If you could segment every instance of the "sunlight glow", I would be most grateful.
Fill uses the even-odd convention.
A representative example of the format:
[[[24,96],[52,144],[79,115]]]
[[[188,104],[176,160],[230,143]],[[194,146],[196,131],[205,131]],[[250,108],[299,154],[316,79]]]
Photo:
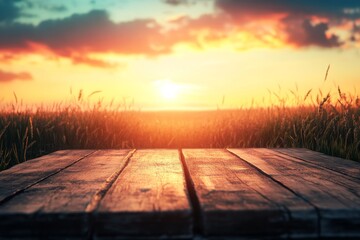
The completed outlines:
[[[177,84],[169,80],[159,80],[155,81],[156,86],[162,98],[168,100],[173,100],[177,98],[179,93],[180,93],[180,86]]]

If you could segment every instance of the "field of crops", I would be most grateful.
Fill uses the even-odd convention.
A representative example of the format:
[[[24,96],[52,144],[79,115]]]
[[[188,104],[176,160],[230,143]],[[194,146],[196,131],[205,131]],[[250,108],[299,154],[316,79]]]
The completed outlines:
[[[41,108],[26,110],[15,101],[11,107],[7,106],[2,109],[0,115],[0,169],[5,169],[13,165],[55,150],[64,149],[84,149],[135,148],[201,148],[250,147],[303,147],[353,160],[360,161],[360,102],[359,97],[343,93],[338,89],[336,95],[317,95],[316,100],[310,104],[300,103],[295,107],[287,107],[284,102],[264,108],[256,107],[233,110],[199,111],[175,111],[151,112],[103,107],[99,104],[91,106],[83,103],[80,96],[76,101],[67,105],[55,105],[51,108]],[[311,92],[300,98],[304,101],[308,96]]]

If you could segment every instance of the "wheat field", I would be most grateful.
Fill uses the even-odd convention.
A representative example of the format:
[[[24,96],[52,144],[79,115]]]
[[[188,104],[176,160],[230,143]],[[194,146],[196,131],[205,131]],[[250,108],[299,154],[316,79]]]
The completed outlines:
[[[357,161],[360,161],[360,101],[358,96],[344,93],[338,88],[336,94],[323,94],[319,92],[310,104],[305,101],[312,94],[310,90],[305,96],[296,96],[298,105],[290,107],[286,105],[286,99],[279,99],[278,103],[267,107],[254,107],[231,110],[220,109],[212,111],[168,111],[156,112],[138,111],[122,106],[116,108],[107,106],[102,106],[101,102],[92,105],[83,100],[82,91],[73,102],[66,104],[56,104],[49,108],[39,107],[35,108],[25,108],[18,103],[16,95],[14,104],[2,108],[0,115],[0,169],[6,169],[18,163],[61,149],[99,149],[122,148],[215,148],[238,147],[302,147]]]

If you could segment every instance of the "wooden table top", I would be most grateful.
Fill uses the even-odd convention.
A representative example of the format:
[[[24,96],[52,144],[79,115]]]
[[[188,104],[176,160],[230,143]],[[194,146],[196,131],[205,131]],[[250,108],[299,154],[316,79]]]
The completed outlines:
[[[329,156],[305,149],[278,149],[250,148],[248,149],[179,149],[99,150],[62,150],[17,165],[0,173],[0,239],[13,238],[77,238],[81,239],[136,238],[246,238],[302,238],[343,237],[360,238],[360,163]]]

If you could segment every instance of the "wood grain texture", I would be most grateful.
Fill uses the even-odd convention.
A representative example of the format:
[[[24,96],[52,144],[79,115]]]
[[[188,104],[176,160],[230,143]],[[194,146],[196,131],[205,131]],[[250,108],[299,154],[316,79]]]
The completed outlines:
[[[89,204],[94,205],[94,201],[99,201],[97,193],[106,187],[106,181],[115,172],[124,167],[129,150],[100,150],[95,153],[83,159],[54,175],[32,186],[28,189],[22,192],[0,206],[0,236],[15,237],[34,237],[32,238],[57,237],[63,238],[74,237],[85,238],[90,232],[90,225]],[[48,161],[56,162],[60,160],[53,156]]]
[[[351,180],[341,174],[307,163],[301,160],[290,157],[280,157],[273,150],[265,149],[251,149],[243,150],[231,149],[232,152],[256,167],[297,194],[310,203],[317,209],[319,221],[319,237],[360,237],[360,183],[355,179]],[[248,155],[244,155],[242,151],[246,151]]]
[[[4,171],[0,172],[0,203],[6,199],[46,178],[49,176],[58,172],[77,161],[81,159],[94,152],[94,150],[62,150],[34,159],[30,160],[20,164],[16,165],[9,169]]]
[[[59,239],[156,238],[176,238],[243,239],[316,238],[347,238],[360,239],[360,194],[359,163],[331,157],[304,149],[217,149],[153,150],[72,150],[60,151],[20,164],[0,173],[0,239],[17,238],[23,239],[54,238]]]
[[[317,237],[318,233],[318,219],[315,207],[310,204],[289,190],[285,188],[281,185],[277,183],[267,176],[258,171],[256,178],[248,174],[241,174],[241,180],[250,178],[249,185],[256,189],[259,192],[263,194],[273,202],[274,202],[281,206],[288,211],[289,217],[288,223],[288,227],[289,237],[294,238],[302,238]],[[235,155],[241,156],[243,158],[250,158],[254,157],[253,155],[248,153],[247,150],[241,149],[236,149]]]
[[[95,233],[97,238],[116,237],[180,237],[188,237],[192,235],[192,219],[191,210],[186,190],[185,180],[178,151],[176,150],[137,150],[129,161],[129,163],[109,190],[101,202],[96,214]]]
[[[360,164],[357,162],[336,157],[326,155],[322,153],[313,151],[307,149],[291,148],[283,148],[279,149],[272,149],[275,151],[296,158],[301,159],[307,162],[332,170],[336,172],[341,173],[347,176],[355,178],[360,179]]]
[[[210,236],[242,235],[249,236],[270,236],[279,238],[282,237],[286,238],[290,236],[316,236],[316,214],[313,207],[280,185],[268,178],[246,163],[242,161],[225,150],[216,149],[196,150],[185,149],[183,152],[187,167],[188,168],[200,203],[203,225],[203,231],[205,235]]]

